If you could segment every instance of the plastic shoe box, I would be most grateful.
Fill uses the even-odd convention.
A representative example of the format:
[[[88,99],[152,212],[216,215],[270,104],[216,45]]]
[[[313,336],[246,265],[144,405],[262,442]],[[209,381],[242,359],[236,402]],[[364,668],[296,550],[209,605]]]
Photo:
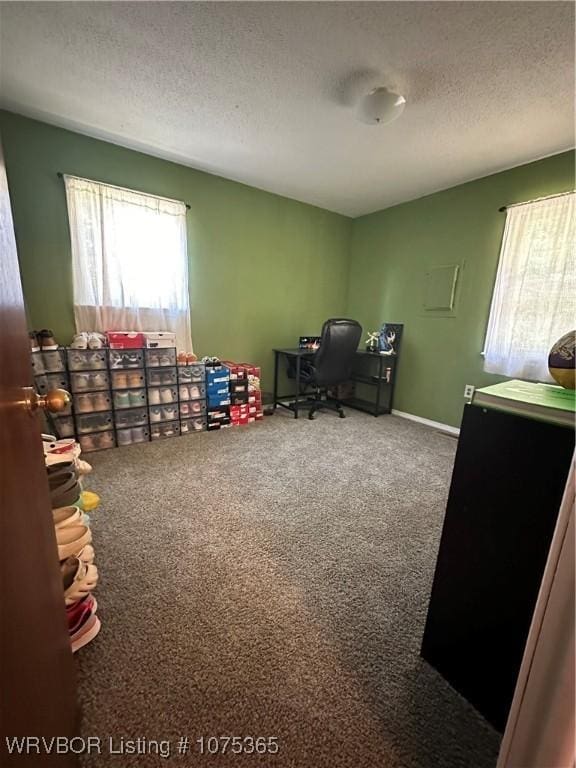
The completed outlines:
[[[145,359],[147,367],[161,367],[176,366],[176,348],[154,348],[154,349],[145,349]]]
[[[172,386],[176,384],[178,380],[176,367],[155,367],[146,370],[146,375],[148,386]]]
[[[69,348],[66,351],[69,371],[80,371],[103,370],[107,370],[107,350],[103,349],[99,350],[81,350]]]
[[[101,371],[92,373],[84,372],[70,372],[70,384],[72,392],[94,391],[101,390],[105,390],[109,389],[109,377],[107,372]]]
[[[94,451],[116,447],[116,440],[112,431],[97,434],[83,435],[79,436],[79,441],[82,451],[86,453]]]
[[[80,434],[112,430],[113,426],[112,412],[101,412],[103,413],[93,414],[79,415],[76,420],[78,432]]]
[[[180,400],[182,401],[197,400],[206,400],[206,387],[201,384],[184,384],[181,382],[178,388]]]
[[[70,416],[53,416],[53,422],[58,438],[64,438],[73,437],[75,434],[74,419]]]
[[[150,433],[152,441],[156,440],[179,436],[180,434],[180,422],[167,422],[169,423],[151,424],[150,427]]]
[[[150,406],[156,406],[169,405],[178,402],[178,391],[177,387],[163,386],[165,387],[153,387],[148,389],[148,402]]]
[[[35,377],[35,385],[38,391],[42,394],[46,393],[49,390],[55,388],[62,388],[67,390],[69,387],[68,379],[65,373],[48,373]]]
[[[204,382],[206,377],[206,369],[204,364],[197,363],[190,365],[178,367],[178,378],[181,383],[188,383],[193,382],[195,383]]]
[[[114,418],[115,428],[120,429],[144,426],[148,426],[148,412],[146,407],[123,410],[115,413]]]
[[[109,364],[111,369],[126,369],[143,368],[144,364],[144,351],[141,349],[118,350],[110,349],[108,353],[109,355]]]
[[[106,411],[112,409],[112,400],[109,392],[95,392],[97,393],[73,394],[74,411],[78,414],[82,414]]]
[[[150,425],[163,422],[179,420],[180,416],[179,406],[175,403],[173,404],[167,404],[156,406],[151,406],[149,409],[149,419]]]
[[[132,370],[115,370],[111,372],[111,384],[113,390],[135,388],[145,387],[145,375],[143,369],[134,369]]]
[[[205,415],[206,413],[206,402],[203,400],[194,400],[190,401],[180,401],[180,412],[181,418],[195,417]]]
[[[128,409],[136,408],[146,406],[147,402],[147,394],[145,388],[138,388],[140,389],[120,390],[113,391],[113,401],[115,410]]]
[[[129,445],[148,442],[150,438],[150,431],[147,425],[117,430],[117,442],[119,447]]]
[[[180,431],[182,435],[201,432],[207,430],[207,424],[205,418],[194,418],[192,419],[181,419],[180,426]]]
[[[66,370],[64,359],[64,352],[61,348],[57,350],[51,350],[41,351],[38,353],[33,353],[33,358],[38,358],[41,366],[44,370],[38,372],[53,373],[58,373]]]
[[[151,348],[174,348],[176,345],[175,332],[160,332],[156,331],[154,332],[143,332],[146,340],[146,347]]]

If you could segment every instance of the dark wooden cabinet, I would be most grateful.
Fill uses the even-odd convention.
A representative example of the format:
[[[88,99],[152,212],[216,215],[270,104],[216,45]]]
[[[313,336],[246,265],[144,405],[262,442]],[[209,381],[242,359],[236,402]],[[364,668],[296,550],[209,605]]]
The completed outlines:
[[[421,653],[481,714],[499,730],[504,729],[547,556],[574,449],[574,433],[572,429],[471,405],[466,405],[455,462]]]

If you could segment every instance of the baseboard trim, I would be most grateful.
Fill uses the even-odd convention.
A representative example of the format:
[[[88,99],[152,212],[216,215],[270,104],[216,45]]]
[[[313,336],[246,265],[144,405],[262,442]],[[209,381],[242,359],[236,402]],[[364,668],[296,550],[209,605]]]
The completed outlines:
[[[460,432],[460,429],[452,426],[431,420],[412,414],[393,409],[392,410],[392,414],[412,421],[418,422],[442,432],[455,436],[459,436]]]

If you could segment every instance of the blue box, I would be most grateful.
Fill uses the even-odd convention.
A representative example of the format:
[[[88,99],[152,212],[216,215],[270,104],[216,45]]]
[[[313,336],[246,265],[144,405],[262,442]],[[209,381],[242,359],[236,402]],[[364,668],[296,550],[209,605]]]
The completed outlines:
[[[207,392],[209,397],[221,397],[219,396],[229,397],[229,388],[227,384],[217,383],[213,384],[208,384],[207,388]]]
[[[224,366],[217,367],[206,367],[206,382],[209,386],[214,384],[218,384],[228,386],[230,378],[230,370]]]

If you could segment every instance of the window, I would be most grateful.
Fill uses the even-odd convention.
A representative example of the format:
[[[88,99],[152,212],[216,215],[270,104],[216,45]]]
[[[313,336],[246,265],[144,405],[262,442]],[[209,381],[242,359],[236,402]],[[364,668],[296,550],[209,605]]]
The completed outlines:
[[[553,343],[561,336],[574,328],[576,315],[576,194],[572,193],[510,207],[507,211],[499,264],[490,312],[485,347],[485,371],[492,373],[538,381],[550,381],[547,364],[548,354]]]
[[[71,176],[64,176],[71,238],[73,270],[74,311],[77,331],[134,330],[175,331],[178,349],[192,352],[190,316],[186,230],[186,207],[184,203]]]

